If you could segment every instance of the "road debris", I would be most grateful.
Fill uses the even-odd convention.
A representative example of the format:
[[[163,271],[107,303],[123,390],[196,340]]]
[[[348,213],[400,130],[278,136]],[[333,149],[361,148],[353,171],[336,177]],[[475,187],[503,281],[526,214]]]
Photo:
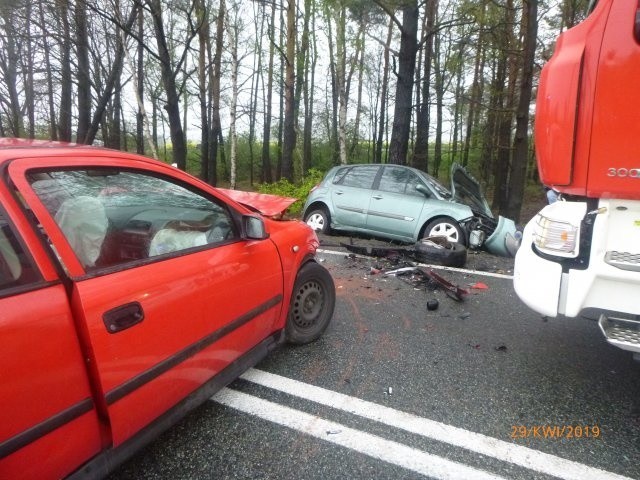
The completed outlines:
[[[449,297],[457,301],[465,300],[463,296],[469,293],[467,290],[463,289],[458,286],[451,283],[438,274],[432,270],[428,270],[422,267],[416,267],[417,271],[421,272],[424,275],[434,280],[445,292]]]
[[[352,240],[348,243],[340,242],[340,246],[355,254],[387,259],[397,264],[401,260],[411,260],[424,263],[428,263],[454,267],[464,267],[467,257],[467,250],[465,246],[459,243],[450,241],[443,237],[434,236],[425,238],[410,246],[381,246],[359,245],[354,244]]]
[[[432,281],[433,285],[442,288],[448,296],[457,301],[461,301],[465,298],[462,296],[469,293],[468,291],[456,285],[451,283],[440,275],[436,273],[431,269],[424,268],[424,267],[417,266],[415,267],[404,267],[384,272],[385,275],[400,276],[411,272],[418,273],[428,280]]]
[[[439,303],[437,299],[434,299],[427,301],[427,308],[429,311],[433,311],[438,309]]]
[[[477,282],[470,285],[469,285],[471,289],[483,290],[487,290],[490,288],[485,283],[481,282]]]

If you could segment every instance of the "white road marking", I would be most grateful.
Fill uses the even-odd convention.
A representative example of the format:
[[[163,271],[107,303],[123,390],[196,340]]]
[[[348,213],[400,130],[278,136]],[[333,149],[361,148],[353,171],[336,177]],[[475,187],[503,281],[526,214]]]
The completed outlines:
[[[513,275],[509,275],[497,273],[466,269],[461,268],[430,264],[417,263],[416,265],[440,270],[461,272],[462,273],[482,276],[513,280]],[[349,252],[344,252],[321,249],[317,249],[317,253],[321,254],[336,255],[344,256],[349,254]],[[370,258],[366,256],[356,255],[356,257],[363,258]]]
[[[633,480],[626,477],[512,443],[414,415],[336,392],[256,369],[251,369],[240,377],[248,381],[307,400],[337,409],[393,427],[459,447],[532,470],[567,480]]]
[[[405,445],[347,427],[341,424],[325,420],[319,417],[236,391],[225,388],[214,396],[213,400],[235,409],[301,432],[334,444],[354,450],[369,456],[436,479],[485,480],[495,480],[504,478],[409,447]]]

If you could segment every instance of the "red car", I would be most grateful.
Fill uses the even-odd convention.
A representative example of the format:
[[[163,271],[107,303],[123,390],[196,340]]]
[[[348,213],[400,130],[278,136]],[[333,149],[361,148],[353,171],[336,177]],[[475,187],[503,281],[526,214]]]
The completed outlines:
[[[258,195],[249,209],[218,190],[171,166],[133,154],[86,146],[0,138],[0,339],[0,478],[103,477],[135,451],[261,359],[285,339],[298,345],[316,340],[332,320],[336,292],[330,274],[313,259],[318,243],[315,233],[300,221],[275,221],[254,212],[269,206],[270,198]]]

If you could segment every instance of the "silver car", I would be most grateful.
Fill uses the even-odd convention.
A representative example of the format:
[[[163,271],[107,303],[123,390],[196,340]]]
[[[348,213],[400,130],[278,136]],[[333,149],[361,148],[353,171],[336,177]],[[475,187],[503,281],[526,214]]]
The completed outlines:
[[[422,171],[406,166],[386,164],[358,164],[333,167],[310,193],[305,203],[303,217],[305,222],[317,231],[329,233],[331,229],[349,232],[359,232],[375,236],[412,243],[429,236],[442,236],[472,248],[484,247],[492,253],[506,256],[511,254],[507,239],[512,240],[516,231],[514,222],[501,216],[495,219],[478,183],[461,165],[453,164],[451,171],[451,190],[447,189],[434,178]]]

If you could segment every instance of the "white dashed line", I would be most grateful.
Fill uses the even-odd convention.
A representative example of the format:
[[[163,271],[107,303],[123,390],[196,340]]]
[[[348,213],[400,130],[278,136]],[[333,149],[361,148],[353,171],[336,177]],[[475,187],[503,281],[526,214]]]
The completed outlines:
[[[442,442],[538,472],[569,480],[631,480],[629,478],[529,448],[397,410],[336,392],[256,369],[251,369],[240,378],[259,385],[387,425]],[[257,415],[279,424],[303,431],[307,423],[326,422],[316,433],[309,433],[319,438],[362,451],[357,442],[353,445],[353,434],[368,435],[366,442],[379,438],[332,423],[292,409],[278,410],[273,419],[267,418],[276,404],[268,403],[268,409],[261,399],[244,394],[240,396],[231,395],[228,389],[222,398],[217,395],[212,398],[231,407]],[[386,452],[388,441],[380,438],[371,452],[367,454],[400,466],[404,455],[396,452],[391,459],[381,457],[377,452],[379,448]],[[325,432],[335,430],[348,431],[348,439],[341,444]],[[410,454],[404,467],[416,471],[409,460],[416,454],[413,448],[405,447]],[[298,423],[293,417],[305,415],[306,422]],[[451,462],[429,454],[430,463],[435,457],[438,461]],[[406,451],[394,446],[394,452]],[[439,478],[458,478],[456,477],[438,476],[428,473]],[[475,476],[463,475],[463,478],[480,478]],[[236,406],[235,402],[241,402]]]
[[[213,397],[213,400],[237,410],[304,433],[331,443],[354,450],[369,456],[436,479],[481,480],[495,480],[504,478],[430,454],[414,448],[367,433],[347,427],[341,424],[325,420],[319,417],[271,402],[240,392],[225,388]]]

